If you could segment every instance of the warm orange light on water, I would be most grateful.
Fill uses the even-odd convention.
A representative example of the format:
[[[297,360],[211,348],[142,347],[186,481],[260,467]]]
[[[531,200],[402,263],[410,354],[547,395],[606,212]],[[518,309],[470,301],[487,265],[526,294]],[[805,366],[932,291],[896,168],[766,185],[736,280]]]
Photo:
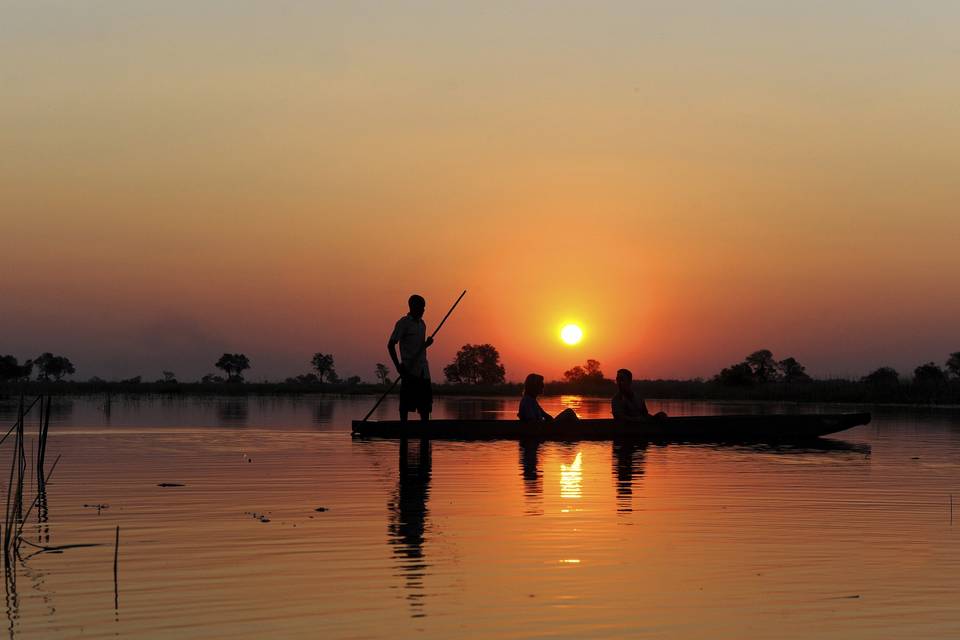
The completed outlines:
[[[568,498],[578,499],[582,497],[582,452],[578,452],[571,465],[561,464],[560,484],[561,486],[561,497]]]

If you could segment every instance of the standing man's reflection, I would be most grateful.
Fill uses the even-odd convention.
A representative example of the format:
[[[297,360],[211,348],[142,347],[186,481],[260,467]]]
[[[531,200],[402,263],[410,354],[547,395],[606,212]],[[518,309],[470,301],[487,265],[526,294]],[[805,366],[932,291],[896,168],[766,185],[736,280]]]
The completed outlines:
[[[646,442],[624,441],[614,441],[612,450],[613,466],[613,474],[615,478],[617,501],[617,511],[621,513],[632,513],[632,499],[634,484],[639,482],[644,473],[645,453],[648,446]]]
[[[396,575],[404,577],[413,617],[423,617],[424,580],[429,566],[425,560],[424,549],[431,468],[431,442],[425,439],[410,447],[407,439],[402,439],[399,448],[399,474],[397,488],[392,500],[388,505],[390,516],[388,527],[388,541],[393,547],[393,553],[398,562],[399,571]]]

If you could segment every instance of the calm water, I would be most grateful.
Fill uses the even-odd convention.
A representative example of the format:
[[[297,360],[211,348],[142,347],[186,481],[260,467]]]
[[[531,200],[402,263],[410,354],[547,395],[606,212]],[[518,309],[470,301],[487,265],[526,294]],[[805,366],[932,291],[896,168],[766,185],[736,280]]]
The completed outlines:
[[[515,442],[409,444],[351,440],[348,421],[365,413],[371,398],[166,398],[62,399],[55,404],[47,461],[63,454],[48,488],[46,513],[32,513],[26,539],[50,545],[100,544],[28,557],[34,549],[24,545],[14,588],[8,581],[7,622],[11,637],[273,637],[348,638],[419,637],[551,638],[562,637],[764,638],[959,637],[960,626],[960,412],[874,408],[874,422],[829,440],[835,445],[796,450],[686,445],[620,447],[605,443],[551,443],[523,448]],[[438,399],[437,417],[506,415],[515,412],[514,400]],[[786,407],[650,402],[651,408],[681,414],[782,410]],[[606,413],[600,400],[554,397],[543,404],[554,412],[570,403],[585,417]],[[120,525],[118,607],[114,608],[113,541]],[[13,406],[0,404],[2,424],[13,424]],[[951,522],[951,495],[958,520]]]

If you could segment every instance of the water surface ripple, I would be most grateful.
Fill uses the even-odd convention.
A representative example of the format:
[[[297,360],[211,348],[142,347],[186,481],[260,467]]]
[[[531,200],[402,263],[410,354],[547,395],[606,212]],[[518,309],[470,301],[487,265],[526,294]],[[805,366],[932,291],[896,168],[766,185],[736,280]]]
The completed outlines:
[[[28,541],[49,545],[93,543],[97,546],[33,555],[26,545],[5,602],[10,637],[110,637],[231,638],[300,637],[346,638],[421,637],[557,638],[561,637],[788,638],[960,637],[960,522],[951,521],[951,499],[960,500],[960,414],[945,410],[873,408],[874,421],[813,446],[777,447],[571,443],[353,441],[348,422],[366,413],[370,397],[78,398],[55,400],[47,460],[63,455],[48,487],[45,508],[33,512],[24,530]],[[505,417],[516,411],[514,399],[438,398],[436,417]],[[651,401],[650,408],[678,414],[838,410],[834,408]],[[572,405],[584,416],[603,416],[608,406],[602,399],[548,398],[544,407],[553,412]],[[116,525],[120,526],[118,606],[114,607],[113,542]],[[0,402],[0,420],[12,424],[15,406]],[[377,416],[392,416],[396,406],[386,402]]]

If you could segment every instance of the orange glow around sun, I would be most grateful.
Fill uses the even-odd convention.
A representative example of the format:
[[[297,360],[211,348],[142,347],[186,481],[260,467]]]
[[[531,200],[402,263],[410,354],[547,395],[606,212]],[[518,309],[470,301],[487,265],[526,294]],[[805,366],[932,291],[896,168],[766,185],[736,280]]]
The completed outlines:
[[[568,345],[576,345],[583,339],[583,331],[577,324],[567,324],[561,329],[560,334],[561,340]]]

